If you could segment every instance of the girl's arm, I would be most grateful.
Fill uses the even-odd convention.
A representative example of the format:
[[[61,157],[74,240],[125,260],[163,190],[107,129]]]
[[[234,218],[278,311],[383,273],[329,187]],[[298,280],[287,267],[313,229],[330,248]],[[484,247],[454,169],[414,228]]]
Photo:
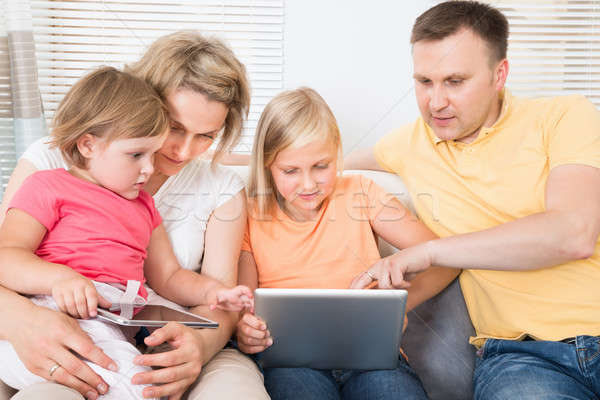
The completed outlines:
[[[403,249],[433,239],[438,239],[436,235],[397,200],[393,198],[378,214],[371,224],[375,233],[398,249]],[[418,275],[411,281],[411,285],[408,289],[409,294],[407,304],[407,312],[423,302],[434,296],[442,290],[458,276],[461,270],[457,269],[440,267],[432,267]],[[371,279],[368,275],[364,274],[357,277],[353,282],[353,286],[364,282],[365,286],[369,284]],[[391,287],[391,279],[384,273],[379,280],[379,287]]]
[[[9,210],[0,230],[0,262],[2,266],[0,270],[0,284],[9,289],[25,294],[39,294],[52,295],[59,309],[77,318],[87,318],[96,316],[96,310],[99,303],[104,307],[109,307],[110,303],[99,296],[92,282],[77,272],[64,265],[45,261],[37,256],[35,252],[47,231],[45,227],[37,220],[22,210],[13,208]]]
[[[2,266],[0,270],[0,284],[9,289],[25,294],[52,294],[52,287],[59,281],[78,274],[66,266],[45,261],[38,257],[35,253],[47,230],[40,222],[22,210],[14,209],[9,210],[0,229],[0,262]]]
[[[261,352],[271,345],[273,342],[264,320],[254,314],[252,310],[243,314],[237,325],[236,335],[239,349],[243,352],[248,354],[252,354]],[[239,258],[239,283],[247,286],[252,290],[256,289],[258,285],[258,279],[256,263],[251,253],[246,251],[242,251]]]
[[[190,306],[213,304],[217,295],[221,295],[226,292],[238,291],[244,295],[252,296],[245,288],[238,288],[228,291],[221,281],[210,276],[181,268],[176,258],[164,226],[161,224],[153,231],[148,248],[147,258],[145,264],[145,272],[149,285],[160,295],[181,305]],[[221,229],[221,236],[222,257],[219,261],[219,265],[225,269],[228,261],[235,265],[234,260],[239,253],[240,243],[240,238],[227,238],[227,228],[238,230],[237,225],[245,225],[245,220],[237,216],[231,220],[223,220],[216,210],[210,219],[218,219],[224,224],[234,224],[228,227],[218,223],[212,225],[213,230]],[[224,275],[236,275],[237,270],[233,266],[233,274],[222,272],[220,278],[230,282],[234,279]],[[208,238],[207,248],[217,246],[213,238]],[[208,257],[211,262],[215,256],[212,252]],[[230,251],[235,254],[225,254],[224,251]],[[241,217],[245,217],[244,211]],[[211,232],[213,235],[218,232]]]

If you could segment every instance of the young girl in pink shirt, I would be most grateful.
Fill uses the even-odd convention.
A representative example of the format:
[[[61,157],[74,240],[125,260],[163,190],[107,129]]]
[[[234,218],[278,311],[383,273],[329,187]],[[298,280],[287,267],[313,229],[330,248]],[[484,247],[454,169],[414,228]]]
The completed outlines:
[[[150,302],[167,304],[173,307],[209,304],[213,308],[239,310],[250,304],[251,292],[241,285],[230,290],[214,279],[180,267],[173,253],[159,214],[150,195],[142,189],[153,170],[153,155],[161,147],[169,127],[167,112],[160,98],[146,82],[129,74],[107,67],[94,71],[77,82],[61,102],[54,120],[53,145],[58,147],[71,166],[69,170],[59,169],[36,172],[27,179],[13,198],[0,232],[0,284],[21,293],[35,296],[32,300],[37,304],[60,310],[80,319],[80,325],[117,365],[111,371],[89,364],[111,387],[105,399],[142,399],[143,386],[130,383],[132,375],[150,368],[134,365],[133,360],[139,352],[116,326],[93,319],[97,314],[97,306],[105,307],[118,306],[123,314],[133,312],[133,308]],[[20,389],[42,379],[27,370],[8,341],[0,341],[0,354],[4,362],[13,365],[10,376],[0,376],[0,380]],[[59,368],[69,367],[55,363],[48,366],[49,378]],[[145,282],[154,290],[146,289]]]
[[[395,198],[369,180],[359,175],[341,176],[342,151],[340,134],[334,117],[326,103],[313,89],[301,88],[277,95],[266,107],[260,119],[254,143],[248,189],[249,205],[248,226],[239,265],[239,282],[250,287],[299,288],[349,288],[356,277],[372,277],[366,270],[379,259],[376,234],[400,249],[436,237]],[[426,395],[418,378],[403,357],[399,356],[396,370],[319,370],[308,368],[268,368],[264,369],[265,385],[272,399],[306,398],[325,399],[425,399]],[[265,321],[248,310],[238,323],[237,336],[239,349],[247,353],[258,353],[273,343]],[[379,287],[390,287],[390,281],[381,274]]]

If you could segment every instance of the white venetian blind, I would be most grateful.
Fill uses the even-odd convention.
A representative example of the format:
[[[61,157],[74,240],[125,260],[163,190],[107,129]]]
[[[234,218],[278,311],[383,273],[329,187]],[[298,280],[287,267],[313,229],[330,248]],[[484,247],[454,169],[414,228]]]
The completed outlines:
[[[531,96],[551,96],[576,93],[587,96],[596,106],[600,108],[600,0],[540,0],[534,1],[512,0],[488,1],[506,15],[510,23],[509,51],[508,56],[511,69],[509,74],[508,87],[516,94]]]
[[[137,60],[148,46],[158,37],[181,29],[196,29],[208,35],[214,35],[223,39],[232,47],[234,52],[246,66],[251,81],[252,97],[250,112],[241,141],[236,150],[241,153],[250,151],[256,124],[265,104],[283,88],[283,34],[284,0],[110,0],[104,1],[78,0],[67,1],[31,0],[33,24],[39,74],[39,81],[46,117],[50,119],[63,96],[74,81],[93,68],[100,65],[110,65],[121,68],[124,64]]]

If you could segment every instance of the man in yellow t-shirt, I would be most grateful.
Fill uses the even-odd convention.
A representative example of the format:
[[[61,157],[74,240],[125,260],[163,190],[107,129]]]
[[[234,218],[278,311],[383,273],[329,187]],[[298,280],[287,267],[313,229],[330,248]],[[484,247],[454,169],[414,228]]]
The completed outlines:
[[[478,2],[454,1],[439,4],[420,16],[413,27],[412,36],[415,89],[421,117],[380,140],[372,150],[356,152],[348,157],[346,167],[380,169],[396,173],[404,179],[419,216],[440,238],[402,251],[373,265],[368,272],[382,279],[386,274],[395,287],[404,287],[404,274],[423,271],[432,265],[461,269],[460,283],[476,334],[470,341],[479,348],[474,377],[475,399],[590,399],[600,397],[600,169],[600,112],[582,96],[532,99],[515,98],[504,87],[509,67],[506,57],[508,22],[498,10]],[[423,274],[419,285],[437,277]],[[367,274],[359,286],[369,284]]]

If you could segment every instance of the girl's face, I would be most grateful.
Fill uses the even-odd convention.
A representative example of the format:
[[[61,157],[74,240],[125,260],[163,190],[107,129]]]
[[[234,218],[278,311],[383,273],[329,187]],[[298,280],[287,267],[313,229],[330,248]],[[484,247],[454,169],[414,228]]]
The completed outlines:
[[[156,154],[155,167],[158,173],[168,176],[175,175],[190,161],[198,157],[210,147],[217,135],[223,128],[228,112],[228,107],[223,103],[211,100],[201,93],[189,89],[181,88],[167,96],[166,101],[169,111],[171,128],[168,136],[162,147]]]
[[[298,220],[308,220],[316,217],[323,201],[331,195],[335,186],[337,171],[337,151],[331,144],[317,141],[297,148],[288,147],[279,152],[271,166],[269,167],[277,190],[284,200],[284,211],[292,218]]]
[[[152,137],[116,139],[107,144],[105,139],[95,137],[91,135],[87,135],[80,139],[79,145],[80,151],[87,159],[87,169],[76,169],[75,175],[106,188],[127,199],[132,200],[138,197],[140,191],[154,171],[153,161],[155,152],[160,149],[167,135],[163,135]]]

